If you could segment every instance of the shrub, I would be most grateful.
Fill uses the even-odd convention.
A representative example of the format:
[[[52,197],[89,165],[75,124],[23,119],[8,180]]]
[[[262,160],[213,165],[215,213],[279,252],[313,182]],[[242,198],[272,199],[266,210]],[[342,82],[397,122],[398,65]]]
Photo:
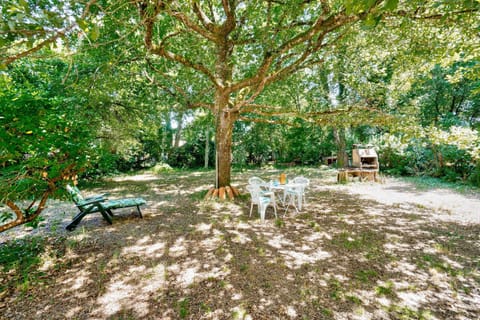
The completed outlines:
[[[153,173],[158,174],[162,173],[163,172],[170,172],[174,170],[171,166],[166,163],[160,163],[158,164],[157,164],[151,169]]]

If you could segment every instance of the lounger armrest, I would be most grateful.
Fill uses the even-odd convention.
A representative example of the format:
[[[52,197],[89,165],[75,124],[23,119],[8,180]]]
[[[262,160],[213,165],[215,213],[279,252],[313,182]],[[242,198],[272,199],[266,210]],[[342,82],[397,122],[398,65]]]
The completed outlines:
[[[108,195],[110,194],[108,193],[102,193],[104,194],[100,194],[89,197],[84,198],[84,201],[89,201],[97,199],[102,199],[106,200]]]
[[[78,203],[77,206],[82,206],[82,207],[87,205],[94,204],[98,204],[106,201],[108,199],[106,199],[102,197],[96,197],[94,198],[90,198],[86,199],[83,201]]]

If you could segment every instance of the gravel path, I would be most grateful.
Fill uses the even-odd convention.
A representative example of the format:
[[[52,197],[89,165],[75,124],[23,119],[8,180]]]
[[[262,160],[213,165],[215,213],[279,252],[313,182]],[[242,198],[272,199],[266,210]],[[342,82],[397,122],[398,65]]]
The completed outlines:
[[[444,221],[458,222],[464,224],[480,224],[480,193],[462,194],[452,190],[439,188],[426,190],[416,188],[413,184],[394,178],[386,178],[383,183],[356,182],[343,185],[330,185],[325,188],[331,190],[341,190],[352,194],[356,194],[365,199],[375,200],[380,203],[388,205],[396,205],[404,207],[422,207],[429,208],[436,219]]]

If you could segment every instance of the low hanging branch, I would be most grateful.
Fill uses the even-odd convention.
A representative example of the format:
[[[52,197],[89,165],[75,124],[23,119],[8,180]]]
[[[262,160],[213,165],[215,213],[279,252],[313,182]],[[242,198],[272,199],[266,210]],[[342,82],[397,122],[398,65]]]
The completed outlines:
[[[39,51],[43,48],[55,43],[58,39],[63,38],[69,33],[74,30],[78,27],[77,22],[69,25],[62,29],[57,30],[52,34],[47,37],[31,48],[27,50],[21,51],[13,55],[5,57],[0,57],[0,65],[7,66],[15,61],[31,55]],[[20,33],[28,37],[32,37],[34,35],[46,35],[46,31],[35,31],[33,34],[32,31],[24,30],[21,31],[17,30],[11,30],[13,31],[2,32],[9,34]],[[85,19],[90,13],[90,7],[95,4],[96,0],[90,0],[86,5],[80,18]]]
[[[35,46],[28,50],[24,51],[21,52],[12,56],[7,57],[0,61],[0,63],[6,66],[10,64],[15,61],[30,55],[40,50],[44,47],[53,43],[59,38],[63,37],[65,33],[68,29],[65,31],[60,31],[55,34],[49,38],[41,42]]]
[[[277,125],[283,125],[291,127],[298,127],[301,125],[296,125],[291,123],[291,121],[283,120],[278,120],[262,118],[253,118],[244,116],[240,116],[239,119],[241,121],[248,122],[263,123]]]
[[[346,108],[341,108],[312,112],[303,113],[288,111],[281,111],[282,107],[277,107],[266,105],[252,104],[248,106],[248,115],[240,116],[239,120],[247,122],[251,122],[272,124],[283,125],[291,127],[298,127],[303,126],[299,123],[295,123],[292,119],[301,119],[307,122],[322,125],[332,124],[332,117],[336,117],[346,115],[357,120],[363,115],[368,115],[368,118],[371,123],[383,123],[387,121],[394,121],[394,117],[377,108],[366,106],[350,106]],[[268,110],[278,110],[274,112],[268,112]],[[371,117],[373,113],[375,116]],[[277,117],[276,119],[271,117]]]
[[[16,227],[16,226],[30,222],[36,219],[41,213],[44,210],[46,202],[48,198],[52,192],[49,187],[43,194],[38,206],[33,213],[29,213],[30,209],[32,208],[36,201],[35,199],[30,205],[25,211],[25,212],[20,209],[15,203],[9,200],[6,201],[6,205],[15,213],[16,219],[6,224],[0,226],[0,232]]]
[[[74,164],[72,164],[63,169],[59,176],[50,179],[46,178],[48,185],[46,189],[43,193],[37,206],[34,207],[37,202],[37,199],[34,199],[26,209],[22,210],[17,204],[10,200],[6,200],[5,203],[13,212],[16,215],[14,220],[0,226],[0,233],[7,230],[15,227],[32,221],[36,219],[42,213],[46,206],[46,203],[51,194],[57,189],[56,183],[62,180],[72,178],[77,175],[75,170],[74,172]]]

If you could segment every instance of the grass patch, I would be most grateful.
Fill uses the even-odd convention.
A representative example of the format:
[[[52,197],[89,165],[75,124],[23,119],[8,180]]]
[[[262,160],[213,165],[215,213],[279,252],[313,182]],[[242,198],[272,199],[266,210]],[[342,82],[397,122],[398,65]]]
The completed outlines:
[[[415,319],[420,320],[426,320],[433,319],[433,317],[430,311],[421,309],[417,311],[404,306],[393,305],[388,308],[388,311],[393,318],[403,320]]]
[[[362,300],[358,297],[354,295],[346,295],[346,300],[351,302],[356,305],[361,305],[363,304]]]
[[[196,192],[195,192],[189,195],[189,198],[195,201],[200,201],[204,200],[205,197],[208,191],[209,190],[204,190]]]
[[[332,319],[334,318],[334,314],[332,310],[328,308],[321,308],[320,312],[322,316],[328,319]]]
[[[46,239],[39,237],[31,237],[27,239],[14,241],[6,244],[0,245],[0,264],[2,272],[8,275],[6,282],[2,282],[0,285],[0,291],[4,291],[9,287],[17,287],[24,293],[41,281],[40,279],[45,273],[38,270],[38,269],[42,262],[42,256],[45,252]]]
[[[442,260],[441,259],[441,258],[434,255],[429,254],[425,254],[421,256],[422,257],[418,260],[417,264],[419,267],[424,269],[433,268],[439,271],[445,272],[447,274],[453,277],[455,277],[462,274],[462,271],[454,268],[447,263]]]
[[[359,281],[363,283],[369,283],[371,282],[378,277],[378,273],[374,270],[370,269],[364,269],[366,270],[362,270],[356,271],[354,277]]]
[[[244,264],[240,265],[240,268],[239,268],[241,272],[247,272],[249,268],[250,267],[246,264]]]
[[[392,282],[390,281],[388,281],[384,284],[386,285],[377,286],[375,289],[376,294],[380,296],[386,296],[391,297],[395,296],[394,291],[394,286]]]
[[[178,308],[179,316],[181,319],[185,319],[189,314],[189,311],[190,303],[188,298],[181,299],[183,300],[178,301]]]
[[[331,299],[335,300],[339,300],[343,298],[343,287],[341,283],[336,279],[331,279],[328,284],[329,290],[329,295]]]
[[[371,231],[365,231],[355,234],[344,231],[332,237],[331,243],[336,246],[341,248],[347,251],[354,252],[365,252],[367,259],[371,260],[376,259],[382,255],[383,255],[382,239],[379,238],[379,234]]]
[[[313,219],[313,215],[310,213],[301,213],[296,216],[297,219],[306,220],[311,220]]]
[[[158,174],[168,172],[173,172],[174,170],[171,166],[165,163],[160,163],[158,164],[157,164],[149,170],[153,173],[156,174]]]
[[[285,221],[281,219],[278,218],[274,220],[276,221],[274,222],[276,227],[280,228],[285,227]]]
[[[421,176],[423,177],[401,177],[401,179],[410,183],[414,184],[416,188],[420,190],[443,189],[447,189],[454,190],[461,193],[465,193],[478,192],[479,188],[471,185],[463,184],[459,182],[454,183],[445,181],[438,178]]]

